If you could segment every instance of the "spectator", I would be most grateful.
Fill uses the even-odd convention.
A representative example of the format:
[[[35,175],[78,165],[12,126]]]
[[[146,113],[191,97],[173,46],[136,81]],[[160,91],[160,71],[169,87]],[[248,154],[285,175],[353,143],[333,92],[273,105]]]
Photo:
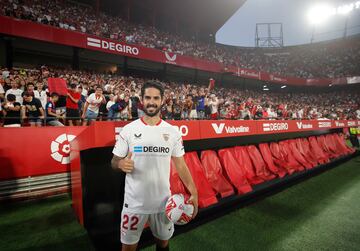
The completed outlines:
[[[102,103],[106,103],[106,100],[103,94],[103,90],[100,86],[96,86],[95,93],[90,94],[86,100],[86,104],[85,102],[83,113],[82,116],[83,120],[84,118],[83,125],[86,125],[88,120],[89,121],[96,120],[98,116],[99,112],[99,108]]]
[[[44,118],[44,110],[39,99],[33,97],[31,93],[25,92],[24,95],[24,99],[22,109],[23,119],[29,118],[28,119],[29,123],[31,127],[35,126],[39,127],[42,125],[42,121]]]
[[[173,109],[172,107],[173,113],[173,117],[175,120],[179,120],[181,119],[182,109],[183,106],[180,100],[181,99],[176,99],[175,103],[173,105]]]
[[[136,94],[135,89],[132,89],[131,92],[130,100],[131,102],[131,115],[133,120],[137,119],[139,116],[139,106],[141,102],[139,97],[140,96]]]
[[[38,82],[37,83],[36,90],[34,90],[34,97],[40,100],[43,108],[44,110],[47,102],[48,97],[47,96],[46,90],[44,90],[44,84],[40,81]]]
[[[4,127],[21,127],[20,115],[21,105],[19,102],[16,102],[16,96],[13,94],[8,94],[7,98],[7,102],[5,102],[4,107],[3,114],[4,112]]]
[[[55,92],[51,93],[49,101],[47,102],[45,110],[46,114],[46,124],[52,126],[65,126],[57,119],[62,119],[64,118],[63,113],[59,114],[57,114],[56,109],[56,103],[59,99],[59,94]]]
[[[17,84],[16,80],[11,80],[11,89],[7,90],[5,94],[5,98],[7,98],[8,95],[11,94],[15,95],[16,99],[16,103],[17,102],[21,104],[23,103],[23,99],[22,95],[23,91],[22,90],[18,88],[18,84]],[[31,96],[31,93],[30,94]]]
[[[208,104],[210,108],[211,113],[210,115],[210,119],[214,120],[218,119],[218,115],[219,101],[215,94],[211,94],[210,97]]]
[[[77,85],[73,83],[69,85],[71,86],[68,90],[66,101],[66,119],[70,126],[76,125],[77,127],[79,124],[79,117],[80,119],[79,107],[78,103],[79,103],[81,98],[81,94],[78,92]]]

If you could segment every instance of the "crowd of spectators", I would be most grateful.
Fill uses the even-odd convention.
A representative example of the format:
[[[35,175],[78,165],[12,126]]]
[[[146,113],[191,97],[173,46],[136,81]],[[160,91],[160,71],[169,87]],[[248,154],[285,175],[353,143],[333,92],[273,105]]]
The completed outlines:
[[[188,39],[178,34],[161,31],[151,26],[131,23],[125,21],[119,17],[110,15],[103,12],[97,14],[91,6],[58,0],[51,1],[41,0],[1,0],[0,5],[0,15],[10,16],[15,18],[29,20],[43,24],[56,26],[61,28],[96,35],[102,37],[162,50],[222,63],[226,66],[230,65],[287,76],[292,76],[306,78],[330,78],[360,75],[360,38],[354,38],[342,41],[335,41],[310,45],[287,47],[280,49],[269,49],[234,47],[199,41],[195,39]]]
[[[150,79],[123,76],[112,74],[103,74],[86,71],[77,71],[43,66],[38,69],[8,69],[4,68],[0,69],[0,93],[2,121],[3,126],[21,126],[28,125],[32,126],[53,125],[57,126],[68,125],[86,125],[89,120],[131,120],[141,117],[143,113],[140,92],[142,84]],[[208,83],[201,85],[185,83],[166,82],[155,80],[161,82],[165,88],[164,102],[161,109],[161,115],[163,119],[171,120],[190,119],[239,119],[243,120],[262,119],[360,119],[360,92],[338,91],[325,94],[290,92],[268,92],[235,88],[217,87],[210,89]],[[49,77],[65,79],[68,89],[65,97],[57,93],[49,92],[48,81]]]

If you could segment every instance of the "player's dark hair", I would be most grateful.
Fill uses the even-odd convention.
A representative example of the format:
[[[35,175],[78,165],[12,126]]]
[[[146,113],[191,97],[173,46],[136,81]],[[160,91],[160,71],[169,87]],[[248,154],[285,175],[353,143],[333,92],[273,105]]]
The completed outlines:
[[[142,86],[141,91],[141,96],[143,99],[145,92],[145,90],[149,88],[155,88],[159,90],[160,91],[160,95],[162,99],[164,95],[164,89],[161,83],[153,81],[148,81],[150,82],[147,82]]]

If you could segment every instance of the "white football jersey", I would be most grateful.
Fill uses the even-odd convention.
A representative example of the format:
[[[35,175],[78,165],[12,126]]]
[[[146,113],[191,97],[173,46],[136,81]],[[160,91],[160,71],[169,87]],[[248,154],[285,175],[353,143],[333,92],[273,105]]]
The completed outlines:
[[[184,149],[181,134],[170,124],[162,120],[155,126],[151,126],[147,124],[142,119],[138,119],[125,126],[122,130],[113,150],[113,154],[119,157],[123,157],[127,156],[128,152],[132,152],[132,158],[134,161],[134,168],[132,172],[126,174],[125,185],[124,207],[130,212],[142,214],[150,214],[164,212],[166,202],[170,194],[170,168],[171,156],[180,157],[184,155]]]

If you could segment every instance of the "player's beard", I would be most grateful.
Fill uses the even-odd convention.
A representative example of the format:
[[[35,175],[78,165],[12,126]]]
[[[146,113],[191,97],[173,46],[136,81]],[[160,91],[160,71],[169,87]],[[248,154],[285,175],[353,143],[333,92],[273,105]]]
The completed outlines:
[[[157,116],[161,109],[161,105],[159,108],[157,105],[147,105],[144,110],[144,112],[147,116],[152,117]],[[151,107],[155,108],[154,112],[150,112],[149,113],[148,108],[152,108]]]

